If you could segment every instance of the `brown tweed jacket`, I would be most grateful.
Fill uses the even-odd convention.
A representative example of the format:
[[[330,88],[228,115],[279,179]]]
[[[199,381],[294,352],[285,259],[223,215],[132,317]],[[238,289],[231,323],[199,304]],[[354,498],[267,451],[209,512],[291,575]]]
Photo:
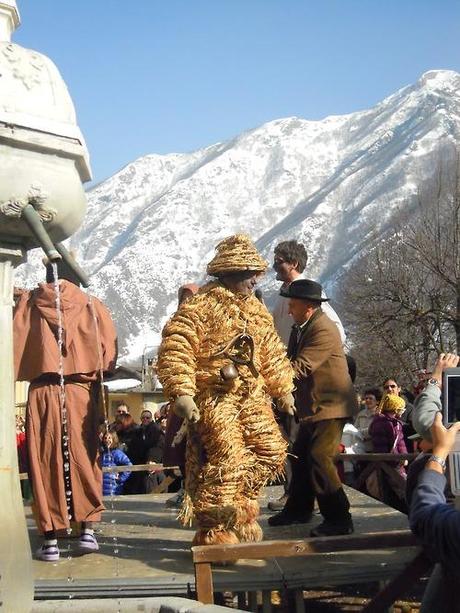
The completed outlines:
[[[294,367],[296,378],[296,389],[295,396],[299,419],[311,421],[319,421],[329,419],[350,417],[358,411],[358,405],[356,395],[349,375],[346,359],[337,326],[319,308],[301,330],[299,334],[294,326],[288,345],[288,354]]]

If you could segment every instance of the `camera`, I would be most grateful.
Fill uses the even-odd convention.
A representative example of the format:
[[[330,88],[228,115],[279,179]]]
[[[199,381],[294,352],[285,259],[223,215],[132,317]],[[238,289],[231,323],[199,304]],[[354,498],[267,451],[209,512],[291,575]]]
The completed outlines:
[[[449,368],[444,371],[443,376],[443,422],[446,427],[455,422],[460,421],[460,368]],[[460,497],[460,435],[457,434],[455,443],[449,456],[449,466],[450,486],[453,496]]]
[[[444,370],[443,377],[443,421],[445,426],[447,427],[455,422],[460,421],[460,368],[449,368]]]

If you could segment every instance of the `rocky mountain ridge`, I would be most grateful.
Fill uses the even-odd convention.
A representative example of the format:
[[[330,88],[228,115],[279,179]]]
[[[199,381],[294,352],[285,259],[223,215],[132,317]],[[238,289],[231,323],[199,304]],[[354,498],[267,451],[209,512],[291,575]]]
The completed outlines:
[[[410,212],[415,205],[420,187],[431,180],[440,162],[455,155],[460,132],[460,74],[450,71],[429,71],[413,85],[401,89],[371,109],[315,121],[292,117],[272,121],[227,141],[188,154],[148,155],[131,163],[88,193],[88,213],[81,228],[69,241],[82,265],[93,277],[92,291],[110,307],[119,330],[122,359],[126,362],[137,361],[146,346],[157,344],[163,322],[174,309],[178,287],[185,282],[203,281],[206,263],[212,256],[214,245],[222,238],[236,232],[248,233],[269,261],[276,242],[293,238],[305,243],[309,253],[308,274],[323,282],[332,294],[335,280],[355,257],[367,249],[388,229],[401,208]],[[29,283],[37,279],[38,272],[32,263],[17,274]],[[268,273],[261,287],[268,296],[277,288],[273,274]]]

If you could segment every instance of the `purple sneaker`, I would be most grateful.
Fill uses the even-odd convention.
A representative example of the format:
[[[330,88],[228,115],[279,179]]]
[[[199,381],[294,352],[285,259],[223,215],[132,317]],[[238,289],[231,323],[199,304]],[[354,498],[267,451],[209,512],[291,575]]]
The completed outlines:
[[[37,558],[43,561],[55,562],[60,560],[60,553],[59,549],[57,545],[43,545],[36,551]]]
[[[93,534],[83,533],[79,539],[79,548],[84,552],[93,552],[99,550],[99,546],[95,537]]]

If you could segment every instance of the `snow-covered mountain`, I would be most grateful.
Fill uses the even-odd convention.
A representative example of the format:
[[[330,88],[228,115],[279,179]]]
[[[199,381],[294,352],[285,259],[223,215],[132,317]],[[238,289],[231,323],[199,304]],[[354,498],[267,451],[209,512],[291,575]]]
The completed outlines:
[[[127,361],[137,360],[145,346],[155,344],[167,315],[174,310],[178,288],[182,283],[203,280],[206,263],[212,256],[214,245],[222,238],[236,232],[249,233],[269,261],[274,245],[280,241],[295,238],[303,242],[309,250],[309,275],[322,280],[332,292],[334,280],[353,258],[381,236],[400,207],[414,207],[418,189],[436,173],[439,161],[454,157],[460,134],[460,74],[450,71],[429,71],[413,85],[401,89],[370,110],[312,121],[294,117],[275,120],[225,142],[188,154],[149,155],[136,160],[88,193],[88,212],[82,227],[70,241],[83,267],[93,275],[93,292],[112,309],[120,333],[122,357]],[[29,265],[18,276],[35,282],[40,274]],[[268,274],[263,287],[268,292],[276,287],[273,275]]]

